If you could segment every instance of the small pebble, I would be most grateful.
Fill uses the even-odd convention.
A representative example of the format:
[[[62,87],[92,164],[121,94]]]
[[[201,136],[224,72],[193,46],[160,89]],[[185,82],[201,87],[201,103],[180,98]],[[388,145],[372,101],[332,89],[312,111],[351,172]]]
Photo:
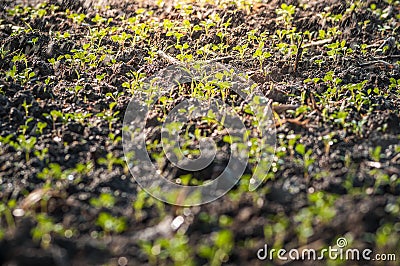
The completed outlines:
[[[126,257],[120,257],[118,260],[118,265],[122,266],[126,266],[128,263],[128,261]]]
[[[13,215],[16,217],[20,217],[24,216],[25,212],[23,209],[18,208],[13,211]]]
[[[184,220],[185,219],[181,216],[177,216],[172,222],[171,224],[171,228],[174,230],[176,230],[183,224]]]

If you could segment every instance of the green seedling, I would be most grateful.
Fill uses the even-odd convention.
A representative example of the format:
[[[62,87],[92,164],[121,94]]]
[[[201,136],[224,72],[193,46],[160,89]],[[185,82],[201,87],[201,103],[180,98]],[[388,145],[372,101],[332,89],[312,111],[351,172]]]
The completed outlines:
[[[375,147],[374,149],[370,148],[370,156],[374,161],[379,162],[381,158],[381,153],[382,147],[380,146]]]
[[[36,150],[35,149],[34,154],[39,160],[44,161],[44,160],[48,153],[48,148],[46,148],[48,147],[44,148],[40,150]]]
[[[284,3],[280,5],[282,6],[276,10],[276,14],[278,15],[277,20],[279,22],[283,22],[286,27],[289,28],[293,19],[293,16],[296,10],[296,7],[292,5],[288,5]]]
[[[11,210],[10,205],[12,204],[5,204],[4,202],[0,202],[0,220],[3,216],[4,217],[6,221],[7,227],[11,229],[15,228],[15,224],[13,216]],[[0,239],[1,239],[5,232],[4,231],[0,229]],[[6,229],[5,227],[4,229]]]
[[[30,157],[30,154],[34,147],[36,143],[36,137],[31,137],[27,139],[25,136],[26,135],[19,135],[17,138],[17,142],[16,142],[9,140],[9,142],[8,144],[18,151],[22,151],[25,152],[25,158],[26,162],[28,162]]]
[[[208,258],[210,262],[210,265],[222,265],[226,257],[228,257],[234,245],[234,240],[232,232],[229,230],[223,230],[218,232],[215,236],[214,241],[214,245],[212,246],[205,245],[201,245],[198,252],[201,257]]]
[[[124,160],[120,158],[114,157],[114,156],[110,151],[106,156],[106,158],[100,158],[99,157],[98,162],[100,165],[104,165],[107,166],[107,169],[110,173],[113,169],[114,165],[120,165],[120,166],[124,165]]]
[[[90,199],[90,204],[95,207],[98,208],[104,207],[110,209],[114,207],[116,201],[114,196],[112,194],[106,193],[102,193],[98,198],[94,198]]]
[[[312,149],[308,149],[306,152],[306,148],[304,144],[298,143],[295,148],[296,152],[303,156],[303,160],[302,162],[304,170],[304,177],[307,178],[309,177],[309,168],[315,161],[315,159],[311,157],[312,153]]]
[[[258,47],[254,53],[253,56],[253,58],[256,58],[259,62],[259,66],[262,73],[265,73],[264,66],[263,64],[265,60],[271,57],[272,55],[270,52],[266,51],[264,51],[264,42],[260,42]]]
[[[34,241],[40,242],[40,245],[45,249],[49,247],[51,242],[52,237],[50,236],[53,234],[63,235],[65,231],[61,223],[54,223],[53,219],[52,218],[47,216],[46,214],[41,213],[36,216],[37,224],[31,231],[32,237]]]
[[[112,124],[116,122],[118,119],[118,113],[119,115],[120,111],[115,111],[113,110],[117,104],[117,102],[113,102],[109,104],[109,109],[101,113],[99,113],[95,116],[102,118],[103,118],[108,122],[110,132],[112,129]]]
[[[99,214],[99,215],[96,222],[96,225],[100,226],[104,232],[109,233],[113,233],[113,232],[117,233],[121,233],[126,230],[127,225],[126,222],[126,218],[124,217],[115,217],[108,213],[104,212],[103,212]]]

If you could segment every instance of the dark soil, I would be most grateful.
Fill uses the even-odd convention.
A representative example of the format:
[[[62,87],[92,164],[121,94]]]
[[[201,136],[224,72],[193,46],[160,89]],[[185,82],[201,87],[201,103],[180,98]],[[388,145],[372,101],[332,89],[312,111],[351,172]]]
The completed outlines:
[[[122,44],[106,36],[101,41],[101,47],[114,51],[115,64],[108,64],[106,58],[94,66],[73,66],[62,59],[53,65],[49,59],[72,54],[73,49],[81,49],[89,41],[89,30],[99,28],[92,20],[97,13],[106,18],[114,18],[108,27],[120,27],[122,23],[118,16],[134,17],[139,7],[152,12],[157,19],[183,20],[184,15],[167,1],[162,8],[149,1],[101,1],[104,8],[95,10],[96,2],[52,0],[60,8],[39,18],[25,13],[13,14],[6,12],[16,6],[36,6],[36,1],[16,1],[0,0],[0,51],[9,51],[0,57],[0,195],[0,263],[6,265],[183,265],[191,261],[195,264],[260,265],[266,263],[257,259],[257,250],[263,246],[292,248],[313,247],[318,249],[335,244],[338,237],[346,237],[353,248],[371,248],[376,253],[399,253],[400,247],[400,138],[399,3],[390,5],[381,1],[364,1],[352,12],[349,1],[271,1],[266,4],[256,4],[247,10],[231,5],[224,6],[194,4],[190,23],[196,24],[216,11],[223,20],[231,18],[228,54],[235,55],[222,61],[249,73],[265,94],[278,105],[300,105],[309,107],[303,115],[285,111],[276,116],[278,142],[277,158],[269,179],[256,192],[249,192],[239,184],[227,195],[216,201],[199,207],[183,208],[161,203],[144,193],[135,182],[123,160],[124,154],[120,139],[124,114],[132,95],[122,84],[130,80],[129,72],[139,70],[149,76],[170,64],[158,56],[151,62],[145,59],[154,47],[175,56],[179,51],[168,47],[176,43],[176,38],[163,32],[150,32],[146,41]],[[284,2],[298,6],[292,24],[301,32],[315,32],[311,40],[303,39],[304,52],[300,57],[277,52],[264,62],[265,74],[259,68],[259,62],[251,56],[256,46],[242,60],[231,48],[243,43],[251,29],[271,35],[264,47],[272,47],[280,41],[271,36],[278,30],[286,28],[278,21],[275,11]],[[321,80],[331,70],[341,81],[339,87],[367,81],[361,91],[367,100],[359,106],[352,102],[350,89],[345,89],[330,99],[329,108],[321,103],[319,96],[328,90],[329,83]],[[330,56],[325,45],[316,43],[319,30],[327,30],[335,26],[343,34],[333,35],[331,43],[346,40],[346,47],[354,49],[352,53]],[[216,30],[211,28],[207,35],[204,30],[182,38],[194,55],[199,44],[220,43]],[[97,222],[102,212],[123,219],[126,224],[122,231],[106,230]],[[312,150],[312,162],[306,169],[303,164],[305,158],[290,144],[290,136],[296,136],[307,150]],[[28,66],[35,75],[31,80],[13,79],[6,73],[15,66],[20,74]],[[222,160],[195,177],[200,180],[218,174],[226,162]],[[104,194],[114,195],[115,201],[112,207],[95,205],[91,199],[97,199]],[[20,135],[37,140],[31,150],[16,147]],[[226,230],[232,235],[232,241],[221,247],[215,243],[219,233]],[[159,138],[159,121],[149,118],[150,138]],[[85,13],[86,17],[81,25],[66,16],[66,9],[73,13]],[[112,102],[117,102],[112,111],[115,116],[111,123],[97,114],[106,113]],[[381,264],[363,261],[344,262],[350,265],[400,265],[398,257],[396,262]],[[325,265],[326,261],[286,262],[290,265]],[[380,45],[393,36],[396,42],[386,51],[379,50]],[[344,15],[337,21],[316,15],[321,12]],[[176,231],[170,226],[175,217],[185,217],[183,222]],[[174,178],[182,174],[166,164],[165,171]],[[55,38],[55,32],[70,32],[70,38]],[[13,56],[25,53],[26,61],[13,62]],[[210,258],[201,251],[204,246],[212,248]],[[32,30],[15,33],[16,26],[24,27]],[[342,123],[337,114],[342,111],[348,112]],[[380,15],[370,8],[373,3],[378,10],[387,10]],[[222,262],[216,256],[216,250],[223,250]],[[321,78],[318,82],[302,82],[308,78]],[[358,47],[362,44],[369,45],[364,54]],[[153,118],[162,115],[161,108],[153,112]],[[378,145],[381,149],[377,160],[374,151]],[[51,164],[60,166],[61,173],[51,168]],[[39,123],[48,123],[41,133]],[[41,237],[34,237],[35,230],[42,232]],[[391,86],[393,79],[398,80],[397,87]],[[95,77],[103,74],[104,78],[100,81]],[[79,163],[84,170],[76,171]],[[215,57],[225,56],[215,51]],[[109,166],[111,158],[118,160]],[[179,251],[185,260],[179,260]],[[82,86],[74,92],[75,85]],[[62,113],[58,117],[54,110]]]

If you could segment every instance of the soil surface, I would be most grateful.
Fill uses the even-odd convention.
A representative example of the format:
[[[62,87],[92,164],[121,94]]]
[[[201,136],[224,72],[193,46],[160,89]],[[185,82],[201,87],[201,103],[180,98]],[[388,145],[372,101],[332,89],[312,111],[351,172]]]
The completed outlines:
[[[348,248],[372,249],[374,253],[396,254],[398,261],[381,263],[374,261],[342,261],[340,265],[399,265],[400,259],[400,70],[399,57],[400,6],[398,1],[250,1],[234,5],[232,1],[103,1],[85,1],[53,0],[40,6],[40,1],[0,1],[0,265],[248,265],[326,265],[328,261],[260,261],[256,252],[266,244],[271,248],[320,249],[336,245],[338,237],[346,238]],[[184,208],[162,203],[148,195],[138,186],[125,163],[121,137],[124,113],[133,95],[127,85],[134,83],[136,72],[151,76],[172,63],[157,54],[158,49],[178,59],[181,52],[178,43],[188,43],[187,53],[198,59],[205,58],[198,51],[207,44],[214,44],[206,59],[216,58],[249,75],[275,106],[289,106],[288,110],[276,111],[277,150],[268,178],[254,193],[247,190],[248,179],[241,182],[224,197],[205,205]],[[147,119],[148,140],[160,139],[160,117],[187,96],[174,91],[166,108],[159,104]],[[223,152],[210,167],[193,175],[192,185],[219,175],[226,165],[229,148],[218,133],[216,137]],[[184,19],[195,25],[208,20],[217,23],[208,29],[204,26],[190,33],[183,30]],[[188,174],[165,162],[162,169],[171,180]],[[182,36],[170,34],[163,25],[167,21],[174,21],[178,32],[184,32]],[[284,4],[296,6],[294,14],[276,12]],[[269,53],[261,64],[254,54],[258,47]],[[218,131],[206,124],[201,130],[210,135]],[[233,47],[246,44],[249,48],[241,54]],[[232,105],[241,106],[241,100],[233,97]],[[120,38],[122,32],[132,35],[126,40]],[[201,122],[192,120],[192,132]],[[330,265],[339,265],[338,261],[329,260]],[[159,152],[159,146],[149,151]]]

